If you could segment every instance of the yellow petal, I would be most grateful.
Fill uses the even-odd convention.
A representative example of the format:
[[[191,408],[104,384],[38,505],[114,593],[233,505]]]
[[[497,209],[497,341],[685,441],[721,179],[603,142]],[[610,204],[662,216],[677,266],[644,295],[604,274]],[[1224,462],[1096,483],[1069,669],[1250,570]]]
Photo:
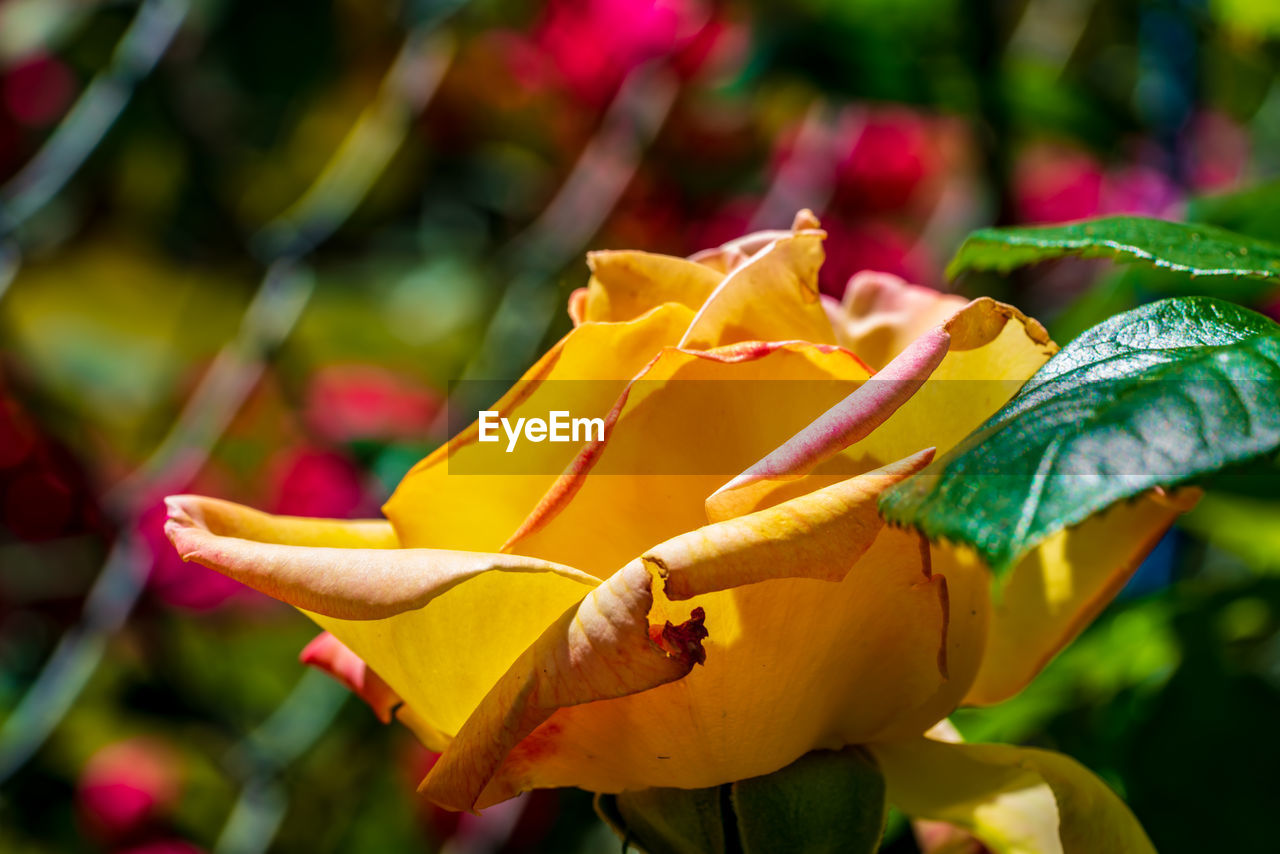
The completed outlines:
[[[993,607],[984,656],[978,676],[964,702],[981,705],[999,702],[1017,693],[1108,604],[1179,514],[1191,509],[1198,497],[1197,490],[1183,490],[1170,496],[1154,492],[1112,507],[1077,526],[1057,532],[1019,562],[1003,586],[999,602]],[[973,564],[979,561],[970,551],[954,548],[955,560]]]
[[[597,580],[570,568],[518,556],[424,549],[387,549],[299,546],[247,538],[331,526],[320,520],[281,520],[232,504],[191,496],[170,498],[170,519],[165,528],[182,557],[215,569],[301,609],[363,660],[412,708],[417,732],[437,733],[441,739],[454,734],[508,667],[545,629],[597,585]],[[332,527],[344,530],[354,523],[338,523]],[[428,745],[439,750],[445,745],[436,740]]]
[[[593,273],[579,312],[584,321],[627,321],[665,302],[678,303],[696,311],[721,282],[723,276],[707,266],[681,258],[637,251],[602,251],[588,253],[588,263]]]
[[[960,296],[943,293],[931,288],[909,284],[900,278],[886,273],[864,271],[852,276],[841,303],[827,303],[830,319],[840,344],[856,353],[872,367],[879,368],[887,364],[913,341],[926,331],[943,323],[968,302]]]
[[[505,443],[479,444],[478,425],[474,423],[444,446],[416,465],[402,481],[383,509],[405,546],[495,551],[510,537],[581,447],[570,443],[520,443],[516,453],[505,455]],[[573,330],[524,375],[511,391],[491,407],[505,417],[546,417],[551,410],[567,410],[575,417],[605,417],[625,383],[642,370],[659,350],[677,341],[693,316],[688,307],[667,303],[638,318],[622,323],[585,323]]]
[[[953,744],[921,737],[910,741],[869,746],[885,777],[889,802],[911,817],[944,821],[966,829],[997,854],[1141,854],[1155,851],[1148,838],[1123,801],[1092,773],[1070,757],[1048,751],[995,744]]]
[[[628,565],[587,595],[581,605],[564,613],[516,662],[485,697],[420,788],[436,804],[455,810],[470,810],[512,797],[503,781],[490,785],[496,771],[514,747],[558,709],[633,694],[683,678],[702,657],[700,620],[696,616],[683,631],[669,625],[665,631],[690,644],[683,649],[668,649],[651,632],[648,617],[653,601],[651,575],[641,562]]]
[[[701,526],[706,520],[703,502],[717,487],[795,433],[869,377],[864,365],[844,350],[801,343],[783,344],[751,343],[713,351],[692,352],[670,349],[662,353],[624,394],[606,420],[605,441],[587,447],[503,549],[569,564],[604,577],[656,543]]]
[[[942,654],[946,620],[946,579],[930,574],[923,539],[913,533],[886,527],[859,559],[857,542],[843,541],[839,524],[823,526],[828,542],[793,543],[794,555],[822,556],[826,570],[783,558],[773,573],[846,574],[839,582],[790,577],[761,581],[757,566],[744,568],[744,585],[673,603],[659,591],[650,621],[679,621],[695,606],[705,611],[705,664],[682,679],[636,695],[559,710],[514,749],[491,784],[492,799],[539,787],[574,786],[605,792],[659,786],[698,788],[770,773],[814,749],[838,747],[875,738],[897,719],[899,709],[918,706],[945,680]],[[713,588],[733,582],[729,574],[742,556],[730,549],[721,566],[707,566],[707,555],[695,555],[696,576]]]
[[[808,230],[788,234],[772,242],[726,276],[702,306],[682,340],[681,347],[689,349],[707,349],[743,341],[772,341],[799,340],[820,343],[835,343],[835,337],[819,297],[817,276],[824,257],[822,247],[823,231]]]

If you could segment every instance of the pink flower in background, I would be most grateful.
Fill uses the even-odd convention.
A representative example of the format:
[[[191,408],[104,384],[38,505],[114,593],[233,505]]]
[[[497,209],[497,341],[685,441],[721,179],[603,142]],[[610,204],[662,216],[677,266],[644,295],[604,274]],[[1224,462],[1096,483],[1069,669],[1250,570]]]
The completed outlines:
[[[1050,144],[1036,144],[1024,151],[1016,163],[1013,179],[1014,202],[1018,220],[1029,223],[1048,223],[1078,220],[1095,215],[1100,211],[1104,173],[1102,166],[1092,155],[1078,149]]]
[[[70,69],[55,57],[43,54],[35,54],[22,60],[4,75],[2,84],[5,109],[19,122],[30,127],[42,127],[52,123],[62,116],[74,95],[75,81]]]
[[[850,209],[865,212],[883,212],[901,209],[910,202],[923,182],[936,167],[936,158],[931,150],[928,124],[924,117],[907,108],[847,109],[840,120],[839,136],[848,147],[839,157],[836,174],[837,202],[848,205]]]
[[[101,839],[116,840],[132,835],[176,804],[181,792],[180,762],[171,747],[155,738],[141,737],[112,743],[95,753],[81,771],[76,794],[78,810],[90,833]]]
[[[1109,171],[1105,176],[1101,192],[1100,212],[1106,214],[1125,214],[1151,216],[1159,218],[1176,218],[1183,201],[1183,195],[1175,183],[1160,170],[1141,165],[1128,165]]]
[[[715,34],[703,34],[709,22],[708,8],[699,0],[550,0],[526,45],[533,50],[520,52],[514,70],[523,82],[539,87],[549,82],[539,71],[545,68],[578,98],[594,104],[606,101],[631,69],[647,61],[689,48],[692,56],[683,64],[697,68],[693,56],[709,57],[714,47],[706,41]]]
[[[1184,199],[1181,190],[1164,172],[1148,163],[1153,157],[1140,152],[1134,162],[1105,168],[1095,156],[1081,150],[1058,145],[1041,143],[1029,147],[1018,160],[1015,170],[1013,191],[1017,215],[1020,221],[1030,223],[1050,223],[1072,221],[1100,215],[1123,214],[1162,217],[1176,216]]]
[[[163,531],[167,510],[162,502],[156,502],[140,517],[137,530],[144,548],[150,558],[149,589],[162,601],[171,606],[194,611],[207,611],[221,606],[234,597],[257,595],[236,581],[220,573],[197,564],[183,562],[169,545]]]
[[[350,518],[359,511],[370,514],[376,513],[376,508],[365,507],[360,471],[350,459],[336,452],[308,446],[280,451],[270,460],[268,478],[273,496],[268,503],[269,511],[280,515],[315,516]]]
[[[893,225],[879,221],[841,222],[829,217],[822,223],[829,236],[824,243],[827,258],[820,272],[820,287],[823,293],[838,299],[842,296],[849,280],[854,274],[867,270],[892,274],[911,282],[936,282],[937,274],[930,270],[928,259],[920,255],[911,236]]]
[[[391,440],[420,439],[426,435],[441,406],[441,397],[418,382],[378,366],[368,365],[333,365],[319,369],[313,374],[307,392],[304,418],[309,428],[320,438],[337,443],[363,439]]]
[[[1188,182],[1193,189],[1200,192],[1224,191],[1238,185],[1244,177],[1245,169],[1250,159],[1251,146],[1247,129],[1224,114],[1213,111],[1200,112],[1193,118],[1184,132],[1184,143],[1187,154],[1185,168]]]

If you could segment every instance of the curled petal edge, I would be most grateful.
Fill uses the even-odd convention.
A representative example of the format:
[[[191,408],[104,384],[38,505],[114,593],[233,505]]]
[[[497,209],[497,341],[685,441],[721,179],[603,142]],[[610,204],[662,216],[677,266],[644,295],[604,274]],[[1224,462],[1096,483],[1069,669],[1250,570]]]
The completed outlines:
[[[593,588],[599,582],[594,577],[573,568],[522,556],[434,549],[341,548],[245,540],[242,521],[261,514],[238,505],[197,496],[185,495],[166,498],[169,516],[164,529],[182,558],[218,571],[285,603],[320,615],[349,620],[377,620],[422,607],[454,586],[488,571],[547,572],[571,578]]]

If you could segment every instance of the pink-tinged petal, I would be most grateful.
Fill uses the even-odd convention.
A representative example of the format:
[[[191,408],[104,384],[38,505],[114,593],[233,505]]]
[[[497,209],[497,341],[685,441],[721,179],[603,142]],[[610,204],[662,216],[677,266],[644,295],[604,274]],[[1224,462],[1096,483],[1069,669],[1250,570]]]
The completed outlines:
[[[214,499],[185,495],[166,498],[169,514],[165,532],[184,559],[215,569],[277,599],[309,612],[345,620],[378,620],[421,608],[461,582],[492,571],[546,573],[594,584],[592,577],[571,568],[520,556],[432,549],[368,549],[283,545],[240,538],[233,519],[248,509]]]
[[[567,302],[567,311],[574,326],[577,327],[587,320],[586,316],[588,296],[588,289],[584,287],[578,288],[571,292]]]
[[[304,610],[310,618],[339,639],[405,702],[396,713],[428,746],[441,751],[514,661],[553,623],[598,585],[598,579],[564,566],[508,555],[425,549],[340,548],[323,545],[370,540],[359,533],[371,524],[276,518],[234,504],[190,496],[170,499],[173,516],[167,530],[183,558],[200,562]],[[319,545],[289,545],[302,539]]]
[[[869,435],[912,397],[934,371],[948,352],[951,337],[941,328],[934,328],[915,340],[888,365],[797,434],[712,494],[706,501],[708,518],[718,521],[765,506],[768,495],[812,471],[814,467]]]
[[[512,749],[558,709],[637,693],[683,678],[702,658],[702,613],[695,613],[685,625],[651,627],[647,616],[653,604],[652,577],[642,561],[629,564],[586,596],[579,606],[568,611],[529,648],[491,690],[422,783],[421,789],[432,802],[454,810],[473,810],[504,800],[516,793],[489,789],[490,782]]]
[[[817,274],[823,260],[822,241],[826,234],[816,229],[791,233],[772,241],[727,275],[698,311],[680,343],[682,349],[707,349],[743,341],[759,340],[764,341],[799,340],[832,345],[836,339],[819,297]]]
[[[358,656],[328,631],[319,634],[304,648],[299,657],[300,663],[314,667],[328,674],[366,702],[383,723],[390,723],[394,709],[401,703],[401,698]]]
[[[772,242],[787,237],[796,232],[821,229],[821,225],[817,217],[809,209],[803,209],[796,214],[790,231],[780,230],[764,230],[751,233],[727,242],[717,247],[699,251],[689,256],[689,260],[705,265],[722,274],[728,274]]]
[[[823,300],[839,344],[852,350],[876,369],[886,365],[912,342],[927,331],[945,322],[967,304],[967,300],[957,295],[943,293],[931,288],[909,284],[899,277],[886,273],[865,271],[852,276],[840,302]]]

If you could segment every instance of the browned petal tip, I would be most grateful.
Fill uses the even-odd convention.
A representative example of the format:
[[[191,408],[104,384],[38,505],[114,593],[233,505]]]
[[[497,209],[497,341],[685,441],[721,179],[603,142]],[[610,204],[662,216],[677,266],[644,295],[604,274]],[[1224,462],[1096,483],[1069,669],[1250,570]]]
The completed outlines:
[[[668,654],[682,661],[705,665],[706,653],[701,643],[710,635],[705,626],[705,610],[699,606],[691,611],[690,618],[678,626],[668,621],[662,627],[650,626],[651,639]]]

